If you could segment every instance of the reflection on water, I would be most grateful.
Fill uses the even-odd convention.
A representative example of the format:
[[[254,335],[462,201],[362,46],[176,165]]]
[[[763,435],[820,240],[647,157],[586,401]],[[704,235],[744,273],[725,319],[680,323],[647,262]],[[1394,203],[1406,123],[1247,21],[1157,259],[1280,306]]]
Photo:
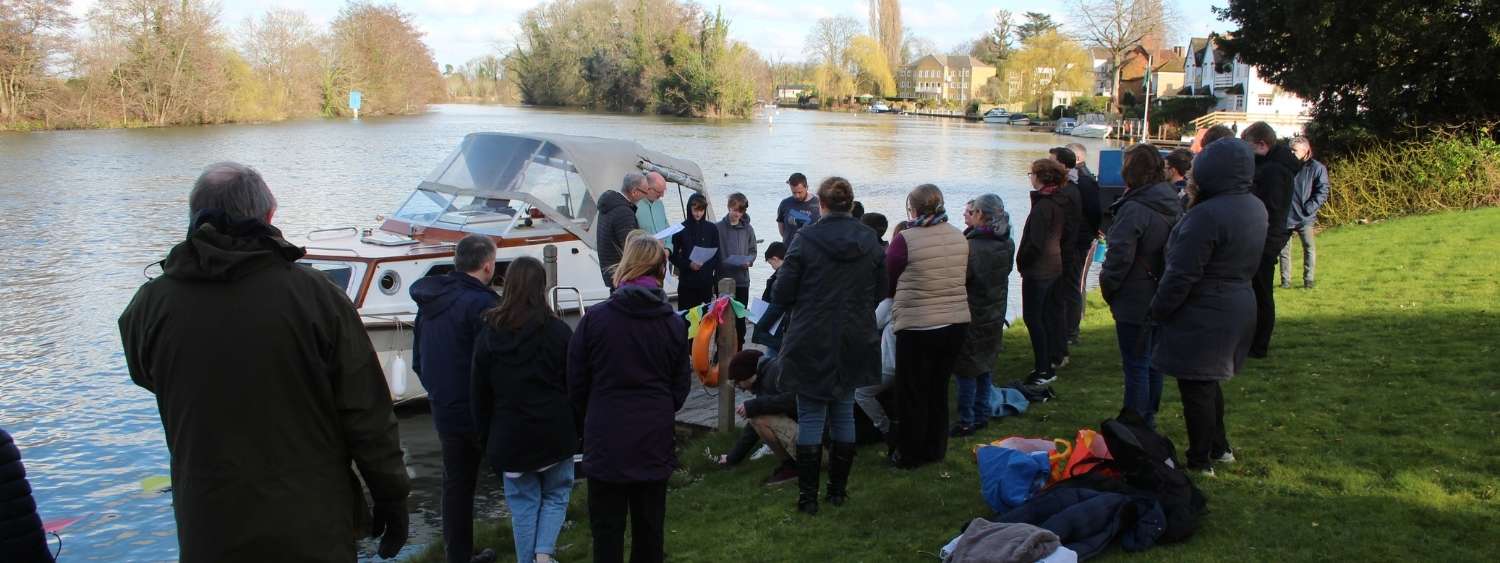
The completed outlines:
[[[294,234],[325,226],[371,225],[376,214],[388,213],[468,133],[476,131],[540,131],[635,139],[650,148],[695,161],[704,169],[717,210],[731,191],[750,197],[752,224],[767,243],[778,238],[773,216],[790,172],[801,171],[814,181],[831,174],[850,178],[867,210],[887,214],[893,224],[904,216],[904,194],[917,183],[935,183],[947,193],[952,220],[960,221],[960,204],[983,192],[996,192],[1004,198],[1018,232],[1029,206],[1025,173],[1030,160],[1046,156],[1046,148],[1076,139],[949,119],[779,110],[771,126],[764,114],[751,122],[720,122],[497,107],[441,106],[422,116],[395,118],[118,131],[72,131],[0,135],[0,249],[8,259],[0,263],[0,421],[21,445],[44,519],[85,517],[63,532],[69,560],[172,560],[176,552],[170,493],[144,491],[141,480],[168,473],[168,458],[153,397],[128,380],[114,322],[144,278],[143,272],[185,234],[187,192],[196,174],[209,162],[234,159],[261,170],[279,199],[277,225]],[[436,537],[441,460],[427,413],[402,408],[402,437],[414,483],[413,548]],[[479,503],[480,515],[500,515],[498,482],[487,475]],[[753,275],[756,293],[771,271],[759,263]],[[1018,310],[1019,278],[1012,276],[1012,316]]]

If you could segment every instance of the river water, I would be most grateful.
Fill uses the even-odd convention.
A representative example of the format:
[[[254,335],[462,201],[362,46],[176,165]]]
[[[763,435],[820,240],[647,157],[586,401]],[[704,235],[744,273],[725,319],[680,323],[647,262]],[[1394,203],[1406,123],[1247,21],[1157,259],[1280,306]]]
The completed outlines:
[[[893,223],[904,217],[904,194],[919,183],[933,183],[945,190],[953,222],[961,222],[962,202],[987,191],[1003,196],[1017,236],[1029,207],[1026,171],[1049,147],[1079,139],[953,119],[775,110],[749,121],[722,122],[490,106],[438,106],[421,116],[181,128],[0,134],[0,256],[0,362],[0,424],[20,445],[43,519],[80,519],[60,532],[68,560],[137,561],[175,560],[176,544],[170,493],[152,484],[169,473],[164,437],[153,397],[128,380],[115,321],[144,278],[143,271],[183,237],[187,220],[186,196],[193,180],[205,164],[230,159],[260,169],[280,201],[276,224],[290,234],[324,226],[371,225],[376,214],[388,213],[468,133],[478,131],[539,131],[635,139],[649,148],[696,161],[704,171],[717,209],[731,191],[748,195],[752,222],[762,240],[777,240],[774,212],[790,172],[803,172],[815,183],[829,174],[848,177],[868,211],[885,213]],[[402,438],[414,482],[411,553],[440,534],[437,513],[441,465],[429,415],[419,407],[400,409]],[[498,481],[486,475],[478,503],[481,516],[501,515]],[[1019,278],[1012,275],[1011,312],[1019,311]],[[758,294],[769,269],[759,263],[753,289]],[[1081,140],[1093,150],[1101,141]]]

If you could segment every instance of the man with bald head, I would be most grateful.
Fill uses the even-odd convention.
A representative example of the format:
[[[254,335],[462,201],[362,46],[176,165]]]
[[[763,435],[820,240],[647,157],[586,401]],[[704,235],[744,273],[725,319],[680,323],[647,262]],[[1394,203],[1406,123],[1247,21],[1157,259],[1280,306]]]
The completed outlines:
[[[163,261],[163,274],[143,284],[118,321],[131,380],[156,396],[169,454],[181,562],[296,561],[347,562],[356,559],[355,533],[368,523],[370,534],[382,537],[378,554],[393,558],[406,541],[408,481],[389,390],[366,329],[345,291],[317,270],[296,262],[305,251],[286,241],[271,223],[277,203],[258,171],[228,161],[207,167],[189,193],[190,229]],[[372,522],[361,480],[374,500]]]
[[[640,229],[654,235],[670,226],[666,213],[665,205],[661,200],[665,193],[667,186],[664,176],[658,172],[653,171],[646,174],[647,184],[643,199],[637,202],[636,211],[637,221]],[[672,243],[670,237],[663,241],[668,251],[672,251]]]

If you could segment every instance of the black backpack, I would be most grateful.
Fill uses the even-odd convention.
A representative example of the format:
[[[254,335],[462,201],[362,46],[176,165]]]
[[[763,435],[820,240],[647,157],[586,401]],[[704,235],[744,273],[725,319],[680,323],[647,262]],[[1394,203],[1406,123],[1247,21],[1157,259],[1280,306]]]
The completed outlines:
[[[1156,496],[1161,503],[1167,518],[1166,530],[1158,539],[1158,543],[1169,543],[1187,540],[1198,528],[1201,516],[1206,510],[1206,498],[1183,470],[1171,440],[1147,427],[1140,415],[1126,407],[1118,417],[1101,423],[1101,432],[1123,480],[1132,487]]]

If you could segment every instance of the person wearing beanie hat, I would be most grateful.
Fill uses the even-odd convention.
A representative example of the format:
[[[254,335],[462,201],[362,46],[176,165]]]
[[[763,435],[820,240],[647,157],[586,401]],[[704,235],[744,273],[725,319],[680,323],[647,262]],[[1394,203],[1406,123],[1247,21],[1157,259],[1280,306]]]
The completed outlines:
[[[1235,459],[1227,439],[1224,418],[1225,402],[1220,384],[1242,370],[1256,326],[1256,300],[1251,281],[1259,266],[1265,239],[1266,207],[1250,192],[1255,170],[1254,152],[1248,143],[1233,138],[1218,140],[1205,148],[1194,160],[1190,175],[1198,190],[1197,200],[1174,228],[1166,248],[1165,267],[1149,307],[1150,321],[1157,326],[1151,367],[1178,380],[1188,436],[1187,468],[1212,477],[1214,462],[1227,463]]]
[[[719,463],[725,467],[739,465],[761,442],[765,443],[781,463],[763,483],[769,486],[796,480],[795,449],[797,430],[795,393],[780,391],[781,368],[779,359],[767,356],[758,350],[745,350],[734,354],[726,373],[737,389],[753,393],[755,397],[736,406],[736,413],[747,421],[741,436],[730,453],[720,458]]]

